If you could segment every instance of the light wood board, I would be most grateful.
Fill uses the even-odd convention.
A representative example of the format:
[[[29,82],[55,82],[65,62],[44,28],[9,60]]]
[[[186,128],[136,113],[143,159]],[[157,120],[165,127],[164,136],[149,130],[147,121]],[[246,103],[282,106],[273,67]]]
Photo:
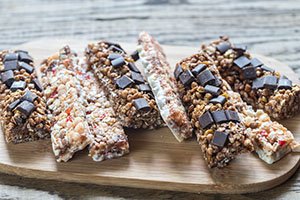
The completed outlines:
[[[224,169],[208,169],[204,160],[199,146],[194,138],[179,144],[167,128],[162,128],[154,131],[126,129],[130,145],[130,154],[121,158],[99,162],[95,162],[87,156],[87,150],[76,153],[73,159],[66,163],[56,163],[51,148],[50,140],[39,141],[16,145],[12,144],[6,144],[3,136],[0,136],[0,172],[35,178],[98,184],[133,187],[204,193],[244,193],[261,191],[274,187],[287,180],[296,170],[300,164],[299,160],[300,154],[292,153],[273,165],[269,165],[259,159],[255,153],[250,153],[239,156]],[[89,41],[69,40],[48,40],[44,39],[24,44],[18,48],[28,50],[35,59],[37,65],[43,59],[59,50],[63,45],[67,44],[81,54]],[[172,66],[181,59],[196,52],[198,48],[167,46],[163,46]],[[299,83],[296,76],[289,67],[273,59],[260,56],[256,56],[267,65],[286,75],[294,82]],[[300,114],[292,119],[281,122],[293,132],[298,141],[300,140]],[[135,44],[121,44],[129,53],[134,50]]]

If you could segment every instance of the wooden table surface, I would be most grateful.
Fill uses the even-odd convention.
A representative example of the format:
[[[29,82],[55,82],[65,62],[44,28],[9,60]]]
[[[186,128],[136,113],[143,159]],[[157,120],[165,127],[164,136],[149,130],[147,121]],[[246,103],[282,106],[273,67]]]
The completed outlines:
[[[146,30],[163,44],[175,45],[198,46],[202,43],[217,39],[220,35],[229,35],[235,43],[246,43],[250,51],[277,59],[289,65],[300,76],[300,1],[284,0],[263,1],[255,0],[250,1],[226,0],[205,1],[201,0],[125,0],[121,1],[113,0],[109,1],[85,0],[54,0],[47,2],[43,0],[0,0],[0,49],[7,49],[35,39],[44,38],[71,38],[101,40],[108,39],[112,41],[135,42],[138,34],[141,30]],[[46,199],[84,199],[88,198],[119,199],[231,199],[300,199],[300,179],[299,168],[295,175],[285,183],[271,190],[253,194],[235,195],[212,195],[152,190],[114,187],[40,180],[24,178],[0,173],[0,199]]]

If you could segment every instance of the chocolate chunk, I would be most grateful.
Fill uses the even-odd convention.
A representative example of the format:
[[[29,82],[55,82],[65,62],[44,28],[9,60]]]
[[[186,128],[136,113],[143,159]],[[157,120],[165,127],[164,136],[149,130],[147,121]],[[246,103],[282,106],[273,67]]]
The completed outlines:
[[[132,80],[132,79],[125,75],[124,75],[116,81],[116,83],[118,87],[119,88],[124,89],[128,87],[135,82]]]
[[[109,46],[109,47],[114,46],[120,49],[122,50],[120,51],[124,51],[126,53],[123,48],[122,48],[120,44],[106,41],[105,43]]]
[[[139,58],[139,52],[136,50],[130,55],[134,61],[137,61]]]
[[[18,54],[16,53],[6,53],[4,57],[4,62],[15,60],[18,60]]]
[[[220,111],[216,111],[212,112],[212,115],[214,119],[215,123],[223,123],[228,121],[228,120],[227,118],[224,110],[218,110]]]
[[[236,44],[238,45],[234,45],[233,50],[239,53],[243,53],[246,52],[247,48],[247,46],[246,45],[242,45]]]
[[[34,85],[36,90],[41,91],[39,92],[43,91],[43,87],[42,86],[37,78],[36,78],[32,80],[32,82]]]
[[[188,86],[193,82],[194,78],[194,77],[192,73],[188,68],[186,71],[182,72],[180,76],[179,75],[179,79],[186,88]]]
[[[275,76],[265,76],[264,79],[264,88],[271,89],[276,89],[277,85],[278,78]]]
[[[123,66],[125,64],[125,60],[122,56],[120,57],[119,57],[111,61],[111,63],[114,68],[118,68]]]
[[[111,53],[108,55],[108,59],[111,61],[121,56],[121,54]]]
[[[280,79],[288,79],[288,77],[284,75],[280,76]]]
[[[138,85],[140,91],[147,92],[151,92],[151,89],[149,85],[147,84],[142,84]]]
[[[204,129],[208,127],[214,123],[213,117],[212,116],[210,112],[209,111],[205,112],[202,116],[200,116],[198,120],[199,120],[201,128]]]
[[[205,89],[205,92],[209,93],[215,96],[218,96],[219,95],[221,91],[219,87],[214,86],[210,85],[206,85],[204,89]]]
[[[135,99],[133,100],[133,104],[137,109],[139,111],[143,111],[147,112],[147,111],[151,110],[151,108],[146,99],[142,98],[138,98],[140,99]]]
[[[24,92],[26,93],[21,97],[21,101],[25,101],[25,100],[30,102],[33,103],[34,101],[38,96],[37,95],[33,93],[28,90],[29,91]]]
[[[218,96],[218,97],[210,99],[210,101],[208,102],[215,104],[221,103],[219,104],[223,105],[226,101],[226,97],[225,97],[221,95]]]
[[[263,65],[263,63],[259,60],[256,58],[254,58],[250,60],[252,66],[255,67],[259,67]]]
[[[261,68],[263,71],[268,71],[273,73],[274,71],[275,70],[264,65],[262,65]]]
[[[7,106],[8,111],[12,111],[21,101],[22,100],[18,99],[12,103],[8,105],[8,108]]]
[[[220,147],[224,147],[224,146],[226,143],[228,139],[228,136],[229,134],[225,132],[215,131],[214,136],[212,140],[212,144],[217,146]]]
[[[138,84],[144,83],[144,79],[142,75],[139,73],[138,73],[131,71],[130,74],[133,81]]]
[[[192,69],[192,74],[193,72],[194,76],[196,76],[201,72],[208,66],[204,64],[200,64],[196,66],[196,67]]]
[[[23,81],[14,81],[11,86],[10,89],[13,93],[14,92],[18,90],[18,89],[23,90],[26,88],[26,83]]]
[[[215,78],[213,85],[219,87],[220,86],[222,82],[221,81],[216,74],[215,76],[214,74]]]
[[[216,47],[218,51],[222,54],[226,52],[229,48],[230,50],[230,44],[227,42],[223,42],[221,43],[216,46]]]
[[[17,53],[21,53],[20,52],[28,54],[28,51],[22,50],[16,50]]]
[[[27,117],[30,115],[35,108],[34,104],[31,104],[33,103],[27,101],[23,101],[16,109],[20,111],[22,113]]]
[[[227,117],[228,121],[239,122],[240,122],[240,119],[237,112],[229,110],[226,110],[225,113]]]
[[[130,69],[131,70],[137,73],[140,73],[139,69],[135,66],[135,64],[130,62],[129,64],[128,62],[128,66]]]
[[[28,54],[23,52],[19,52],[19,60],[24,62],[28,64],[31,64],[29,63],[33,62],[33,60]]]
[[[118,47],[114,45],[113,45],[109,47],[109,49],[115,52],[117,52],[122,53],[123,51],[123,49]]]
[[[215,76],[212,74],[210,70],[206,70],[202,72],[201,72],[197,77],[198,80],[202,86],[205,86],[207,84],[214,84],[215,80]]]
[[[242,68],[250,64],[251,63],[249,59],[247,57],[243,56],[240,57],[234,60],[234,64],[238,66],[240,68]]]
[[[284,89],[288,90],[292,89],[292,81],[288,80],[289,79],[284,79],[280,78],[278,84],[278,89]]]
[[[24,62],[20,62],[19,65],[20,69],[25,69],[26,71],[27,72],[31,74],[32,72],[33,74],[34,68],[32,66]]]
[[[249,80],[254,79],[257,77],[256,74],[256,69],[252,66],[249,66],[245,67],[242,69],[244,77]]]
[[[18,61],[16,60],[9,60],[11,61],[6,61],[4,64],[4,69],[5,71],[12,70],[17,70],[18,68]]]
[[[253,81],[252,86],[253,89],[260,89],[264,88],[264,77],[260,78],[258,78]]]
[[[178,80],[180,75],[183,71],[183,69],[181,68],[179,64],[178,64],[175,69],[174,74],[174,75],[176,79],[177,80]]]
[[[2,83],[3,83],[8,87],[6,88],[10,88],[12,84],[14,81],[14,74],[12,70],[8,70],[10,71],[7,71],[1,74],[1,79]]]

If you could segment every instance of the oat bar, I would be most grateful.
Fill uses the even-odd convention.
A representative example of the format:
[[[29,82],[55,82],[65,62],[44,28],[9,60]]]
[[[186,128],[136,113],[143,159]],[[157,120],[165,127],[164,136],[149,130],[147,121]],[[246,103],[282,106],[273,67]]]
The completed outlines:
[[[54,153],[58,162],[64,161],[65,162],[72,158],[75,152],[83,149],[92,142],[92,137],[89,130],[88,124],[85,117],[85,108],[80,98],[80,82],[76,77],[76,73],[68,68],[74,64],[70,54],[69,48],[64,48],[60,50],[59,54],[51,57],[44,61],[41,65],[42,79],[45,95],[47,99],[47,104],[49,112],[49,117],[52,123],[51,134],[51,138],[53,150]]]
[[[252,143],[245,131],[246,128],[240,119],[238,111],[234,104],[227,100],[227,88],[224,87],[225,82],[219,75],[213,63],[206,54],[199,53],[184,59],[176,66],[174,74],[177,81],[182,100],[189,115],[196,134],[197,138],[209,167],[224,167],[237,155],[243,152],[252,151],[254,148]]]
[[[0,70],[1,74],[0,87],[0,106],[1,114],[0,119],[3,132],[8,143],[21,143],[50,137],[50,126],[46,112],[46,104],[41,85],[40,85],[33,63],[33,58],[25,51],[17,50],[15,51],[4,51],[0,52]]]
[[[283,76],[268,66],[267,66],[258,59],[251,56],[246,50],[246,46],[242,45],[235,45],[231,43],[227,37],[222,37],[220,40],[213,42],[208,45],[203,45],[202,50],[209,54],[214,61],[221,75],[230,85],[233,89],[241,95],[242,99],[252,106],[254,110],[262,109],[275,120],[290,118],[299,112],[300,86],[292,83],[287,77]]]
[[[105,93],[113,107],[116,114],[123,126],[133,128],[148,128],[153,129],[161,126],[164,124],[157,107],[155,100],[151,91],[147,85],[148,85],[143,76],[135,65],[133,59],[127,55],[120,45],[104,41],[99,42],[99,43],[88,45],[85,52],[89,66],[98,79],[100,86],[104,88]]]
[[[172,72],[169,64],[166,59],[166,57],[161,46],[155,39],[145,32],[142,32],[139,37],[139,48],[138,46],[139,56],[144,66],[145,77],[146,77],[152,90],[162,117],[163,119],[179,142],[183,141],[183,140],[192,136],[192,126],[184,107],[180,99],[175,79]]]
[[[89,147],[89,154],[93,159],[95,161],[100,161],[113,158],[120,157],[124,155],[129,152],[129,145],[127,137],[125,134],[120,122],[116,117],[114,112],[110,103],[105,96],[103,89],[99,87],[96,79],[93,73],[87,70],[87,66],[86,62],[75,54],[71,54],[67,59],[72,59],[72,65],[68,65],[69,69],[70,69],[76,72],[76,77],[80,82],[80,96],[82,103],[85,107],[86,120],[87,120],[90,132],[92,136],[92,141]],[[69,49],[67,45],[64,49]],[[68,50],[68,52],[73,52],[70,50]]]

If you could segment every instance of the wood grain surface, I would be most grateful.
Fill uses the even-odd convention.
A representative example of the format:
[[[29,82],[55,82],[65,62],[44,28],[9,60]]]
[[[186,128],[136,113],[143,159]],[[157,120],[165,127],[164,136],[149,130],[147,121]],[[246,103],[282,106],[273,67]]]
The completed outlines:
[[[254,0],[250,1],[228,0],[207,1],[201,0],[155,0],[143,1],[127,0],[119,1],[113,0],[109,1],[85,0],[54,0],[50,1],[38,0],[0,0],[0,49],[6,49],[34,39],[47,37],[64,38],[93,39],[97,40],[108,39],[126,42],[134,42],[140,30],[145,30],[152,34],[163,44],[198,46],[203,42],[214,40],[220,35],[229,35],[234,42],[247,44],[250,50],[257,53],[275,58],[289,65],[299,76],[300,72],[299,64],[300,58],[300,4],[299,0],[275,1],[265,1]],[[54,181],[46,181],[23,178],[15,176],[0,174],[0,199],[21,199],[25,198],[38,199],[42,196],[53,199],[70,198],[74,199],[93,198],[122,199],[205,199],[298,199],[300,194],[300,176],[298,172],[288,182],[271,190],[254,194],[240,195],[200,195],[175,192],[102,186],[86,184],[65,183]]]

